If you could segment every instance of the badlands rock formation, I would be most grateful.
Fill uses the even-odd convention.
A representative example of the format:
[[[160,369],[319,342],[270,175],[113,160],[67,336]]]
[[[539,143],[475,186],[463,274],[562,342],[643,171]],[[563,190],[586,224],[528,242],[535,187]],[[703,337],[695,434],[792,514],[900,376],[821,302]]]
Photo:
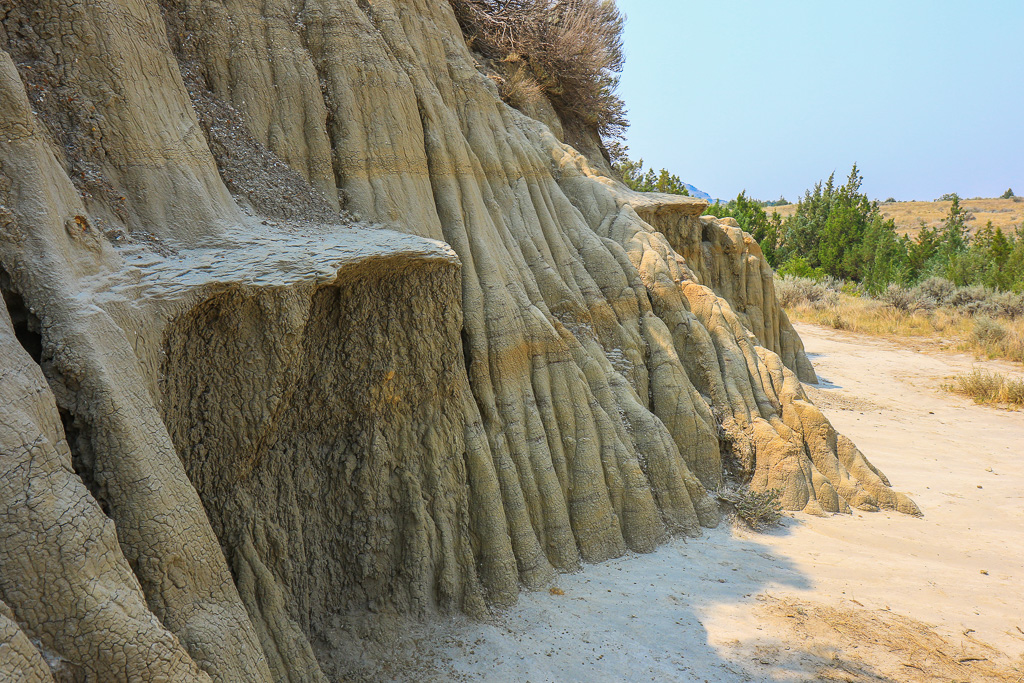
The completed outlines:
[[[814,373],[773,291],[772,275],[756,244],[732,222],[700,217],[701,200],[632,193],[539,122],[503,104],[467,49],[448,3],[422,0],[89,0],[0,0],[0,450],[0,678],[10,680],[324,681],[340,677],[351,642],[386,639],[392,620],[458,610],[477,615],[584,563],[652,549],[670,534],[693,534],[720,521],[714,493],[726,480],[780,490],[786,508],[819,513],[884,508],[918,512],[848,440],[837,434],[800,388]]]

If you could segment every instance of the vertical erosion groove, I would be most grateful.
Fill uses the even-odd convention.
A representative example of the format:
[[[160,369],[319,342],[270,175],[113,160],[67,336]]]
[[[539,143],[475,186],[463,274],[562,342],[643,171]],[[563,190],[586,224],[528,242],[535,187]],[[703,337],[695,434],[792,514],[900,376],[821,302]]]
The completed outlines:
[[[500,590],[515,578],[507,549],[503,577],[483,565],[483,582],[478,578],[475,542],[481,535],[469,510],[485,506],[478,514],[500,515],[501,504],[495,492],[470,504],[467,420],[463,398],[467,389],[460,333],[458,264],[453,261],[391,258],[343,268],[333,284],[285,289],[233,289],[207,299],[172,322],[166,337],[164,418],[191,480],[196,485],[277,676],[300,665],[333,673],[339,665],[331,651],[341,639],[369,635],[398,614],[422,615],[455,609],[478,614],[484,611],[484,588]]]
[[[0,268],[0,295],[7,310],[16,340],[35,363],[45,372],[43,360],[43,339],[39,320],[28,308],[20,294],[12,288],[10,277]],[[71,454],[71,460],[74,470],[105,513],[109,516],[109,505],[106,500],[101,487],[93,475],[93,459],[90,453],[90,440],[87,434],[81,433],[88,427],[80,421],[76,419],[68,407],[57,405],[64,437]]]
[[[631,193],[538,122],[503,104],[468,49],[448,3],[423,0],[232,0],[98,0],[89,3],[25,0],[0,13],[0,258],[5,305],[0,308],[0,445],[6,467],[0,481],[0,597],[15,619],[0,614],[0,631],[18,636],[11,624],[94,679],[321,681],[343,677],[364,636],[384,641],[401,619],[459,610],[477,615],[584,563],[651,549],[671,534],[694,534],[719,522],[713,493],[732,471],[756,490],[779,489],[786,508],[817,513],[886,508],[918,512],[809,401],[800,383],[814,373],[774,294],[771,273],[753,240],[727,221],[699,217],[700,200]],[[452,246],[364,226],[336,226],[339,199],[363,218]],[[327,258],[320,248],[343,232],[351,238],[343,257]],[[260,273],[220,268],[228,251]],[[152,289],[169,272],[179,273],[172,287]]]

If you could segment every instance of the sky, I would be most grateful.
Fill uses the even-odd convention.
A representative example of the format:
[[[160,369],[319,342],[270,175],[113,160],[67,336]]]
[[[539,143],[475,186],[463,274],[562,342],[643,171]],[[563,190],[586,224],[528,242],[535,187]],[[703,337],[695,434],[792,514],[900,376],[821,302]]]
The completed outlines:
[[[629,111],[630,127],[626,135],[630,157],[669,171],[715,197],[732,198],[741,190],[766,201],[783,196],[794,202],[808,188],[834,171],[844,181],[855,161],[864,176],[863,190],[874,199],[930,200],[953,191],[964,197],[999,196],[1009,187],[1024,196],[1024,0],[953,2],[945,0],[772,1],[708,0],[701,1],[616,0],[627,19],[624,40],[627,60],[618,91]]]

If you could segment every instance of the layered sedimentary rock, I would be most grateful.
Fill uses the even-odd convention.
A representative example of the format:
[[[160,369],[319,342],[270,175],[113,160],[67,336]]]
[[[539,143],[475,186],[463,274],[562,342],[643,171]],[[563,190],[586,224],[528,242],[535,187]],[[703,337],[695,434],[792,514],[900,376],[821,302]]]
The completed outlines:
[[[503,104],[467,48],[448,4],[413,0],[309,0],[305,2],[104,0],[75,4],[30,0],[0,6],[0,284],[6,304],[0,312],[0,672],[15,680],[332,680],[344,673],[346,644],[363,637],[386,639],[389,619],[458,610],[474,614],[514,601],[520,586],[540,587],[557,571],[653,547],[672,534],[695,534],[720,520],[713,493],[727,478],[780,491],[786,508],[821,513],[884,508],[917,511],[808,400],[799,383],[814,372],[774,295],[770,270],[752,239],[727,222],[701,217],[702,201],[632,193],[558,138],[549,127]]]
[[[787,367],[793,369],[801,380],[814,383],[818,380],[803,350],[802,343],[775,297],[772,271],[755,240],[741,230],[734,218],[699,217],[699,205],[685,198],[651,194],[629,201],[637,214],[652,227],[664,235],[673,249],[684,258],[692,273],[691,280],[714,290],[715,294],[727,302],[745,327],[754,334],[759,345],[779,355]]]

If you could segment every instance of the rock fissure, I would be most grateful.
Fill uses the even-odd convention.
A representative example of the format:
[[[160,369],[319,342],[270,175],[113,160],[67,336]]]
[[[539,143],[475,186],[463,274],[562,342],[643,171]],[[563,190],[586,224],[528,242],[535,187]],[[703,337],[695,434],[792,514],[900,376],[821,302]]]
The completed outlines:
[[[68,392],[57,378],[47,375],[48,363],[44,363],[44,350],[41,324],[37,317],[29,310],[21,296],[12,288],[9,277],[0,269],[0,289],[15,338],[43,373],[51,390],[56,387],[55,396],[67,396]],[[72,468],[106,515],[109,516],[109,507],[101,483],[96,480],[93,469],[94,459],[89,450],[91,441],[83,432],[88,428],[74,417],[69,407],[60,405],[59,398],[56,407],[60,419],[61,429],[60,433],[70,451]]]

